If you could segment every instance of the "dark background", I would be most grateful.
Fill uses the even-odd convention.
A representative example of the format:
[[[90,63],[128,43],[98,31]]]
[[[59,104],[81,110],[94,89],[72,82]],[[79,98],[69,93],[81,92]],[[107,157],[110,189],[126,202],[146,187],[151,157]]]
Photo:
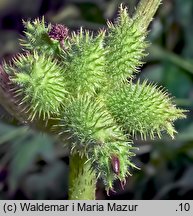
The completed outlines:
[[[148,51],[150,53],[145,60],[148,63],[143,66],[142,71],[139,76],[141,80],[147,79],[165,87],[173,95],[177,105],[189,111],[185,120],[180,120],[176,122],[176,127],[179,132],[174,141],[164,135],[162,140],[148,141],[135,140],[135,145],[140,148],[134,160],[141,170],[133,170],[133,176],[128,178],[125,190],[121,190],[120,183],[116,181],[115,186],[117,193],[107,197],[102,184],[98,182],[97,195],[97,199],[193,199],[193,115],[192,111],[193,103],[193,0],[164,0],[151,26],[151,31],[149,35],[149,39],[152,43]],[[67,154],[62,147],[61,143],[56,142],[53,137],[45,136],[43,137],[38,133],[20,126],[19,122],[7,114],[4,109],[0,106],[0,199],[67,199],[68,161]],[[108,0],[11,0],[0,0],[0,61],[4,59],[9,60],[11,56],[21,50],[18,40],[21,36],[23,30],[22,19],[26,20],[36,18],[44,15],[47,22],[58,23],[62,23],[74,30],[81,26],[89,29],[96,30],[105,26],[106,19],[112,20],[116,17],[118,5],[122,2],[129,3],[129,10],[132,13],[137,1],[133,0],[112,1]]]

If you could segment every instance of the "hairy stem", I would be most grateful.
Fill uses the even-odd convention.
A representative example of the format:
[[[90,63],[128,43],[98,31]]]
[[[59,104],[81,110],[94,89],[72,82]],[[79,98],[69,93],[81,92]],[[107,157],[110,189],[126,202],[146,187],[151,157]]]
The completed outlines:
[[[149,25],[153,18],[153,17],[157,10],[161,2],[161,0],[141,0],[137,8],[135,13],[134,18],[138,18],[139,20],[139,24],[143,29],[147,29]]]
[[[87,159],[85,158],[87,157],[81,157],[77,154],[74,154],[70,156],[70,167],[69,186],[69,199],[72,200],[93,200],[95,199],[96,181],[96,176],[94,172],[92,171],[90,162],[85,163]]]

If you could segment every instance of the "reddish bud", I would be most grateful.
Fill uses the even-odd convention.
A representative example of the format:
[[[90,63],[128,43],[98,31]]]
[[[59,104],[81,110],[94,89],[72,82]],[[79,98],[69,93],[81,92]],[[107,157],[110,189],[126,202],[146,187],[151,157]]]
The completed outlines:
[[[61,41],[62,41],[68,37],[68,31],[69,31],[67,27],[61,24],[55,24],[54,26],[53,24],[49,33],[49,37],[56,40]]]
[[[118,175],[119,175],[120,171],[120,163],[119,158],[115,155],[114,154],[111,158],[111,163],[113,172]]]

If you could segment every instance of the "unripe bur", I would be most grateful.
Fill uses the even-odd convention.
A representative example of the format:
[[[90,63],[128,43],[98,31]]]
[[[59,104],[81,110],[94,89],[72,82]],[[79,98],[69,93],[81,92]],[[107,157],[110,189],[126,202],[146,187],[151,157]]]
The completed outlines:
[[[141,31],[137,24],[136,20],[129,17],[127,9],[120,6],[119,16],[115,24],[108,22],[108,28],[109,32],[105,39],[106,49],[108,50],[106,60],[107,58],[106,70],[108,74],[110,79],[113,79],[114,85],[115,83],[119,84],[129,78],[131,79],[135,73],[139,71],[139,68],[142,64],[142,59],[145,55],[145,49],[147,46],[147,42],[145,41],[146,31]]]
[[[37,117],[39,118],[41,117],[44,119],[48,118],[52,115],[58,115],[62,106],[64,103],[66,93],[65,86],[65,82],[63,74],[63,70],[56,60],[53,59],[49,56],[44,55],[46,54],[40,55],[34,51],[32,54],[28,53],[24,55],[19,55],[14,61],[14,65],[6,66],[6,70],[7,69],[11,75],[11,81],[18,85],[17,95],[21,97],[20,105],[23,104],[26,106],[25,111],[28,113],[30,121]]]
[[[122,125],[122,128],[135,138],[138,135],[140,135],[142,139],[146,139],[148,137],[155,138],[156,136],[161,137],[161,132],[165,131],[173,138],[176,132],[173,125],[173,121],[179,118],[184,118],[183,110],[176,108],[166,91],[162,89],[157,87],[150,83],[149,85],[146,81],[141,84],[140,83],[134,84],[131,82],[128,84],[124,84],[119,88],[112,90],[108,96],[107,94],[106,102],[108,109],[119,125]]]
[[[99,32],[95,38],[89,31],[85,31],[81,28],[78,33],[73,33],[71,40],[70,38],[71,43],[71,47],[65,57],[67,60],[65,67],[66,69],[65,77],[69,80],[68,85],[68,90],[71,94],[75,95],[78,93],[84,95],[92,95],[99,91],[106,83],[106,79],[104,71],[105,69],[105,51],[103,45],[103,40],[105,35],[104,31]]]

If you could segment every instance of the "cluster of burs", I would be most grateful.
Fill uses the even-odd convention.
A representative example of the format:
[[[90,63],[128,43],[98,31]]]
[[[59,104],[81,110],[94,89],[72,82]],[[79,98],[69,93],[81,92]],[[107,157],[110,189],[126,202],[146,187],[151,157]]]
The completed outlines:
[[[75,32],[71,32],[64,26],[59,24],[53,25],[44,23],[44,19],[24,22],[25,28],[25,37],[20,41],[24,51],[15,57],[10,64],[6,63],[3,67],[5,72],[9,76],[12,95],[17,104],[18,111],[24,116],[29,124],[43,124],[46,132],[57,134],[64,144],[69,149],[71,154],[78,154],[87,158],[98,178],[102,179],[107,189],[112,188],[114,180],[118,179],[123,183],[135,165],[131,162],[131,158],[135,153],[132,140],[139,135],[142,139],[160,137],[163,131],[167,132],[172,138],[175,133],[173,125],[174,120],[184,117],[183,110],[177,109],[168,95],[167,92],[153,84],[146,82],[134,81],[135,75],[139,70],[148,44],[145,40],[147,31],[140,21],[140,17],[131,18],[126,7],[120,6],[119,15],[114,23],[108,22],[106,29],[101,29],[97,33],[81,29]]]

